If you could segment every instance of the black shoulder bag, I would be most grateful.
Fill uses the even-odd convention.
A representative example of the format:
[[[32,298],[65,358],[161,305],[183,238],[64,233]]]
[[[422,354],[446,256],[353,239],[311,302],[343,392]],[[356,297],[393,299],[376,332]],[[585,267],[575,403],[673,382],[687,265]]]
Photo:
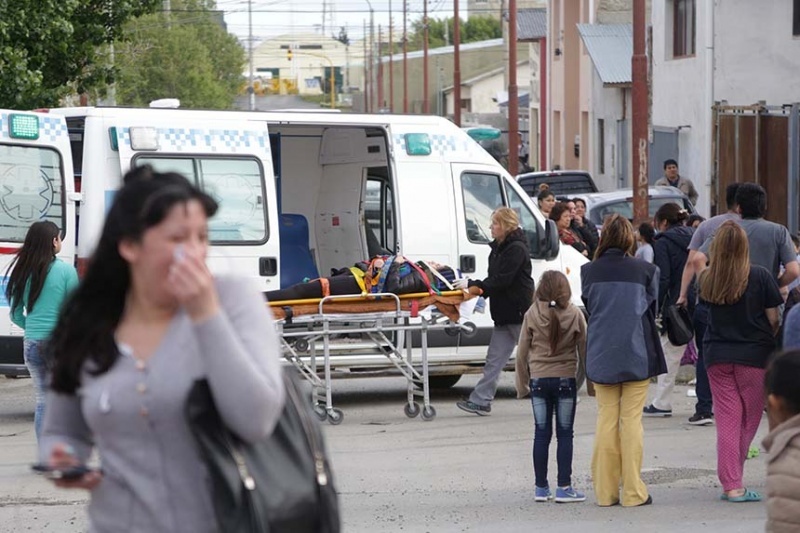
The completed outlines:
[[[694,334],[692,322],[688,310],[685,306],[673,305],[668,305],[664,307],[663,315],[663,319],[669,342],[675,346],[682,346],[688,344],[692,339]]]
[[[209,385],[206,379],[195,381],[188,396],[185,413],[201,455],[209,471],[213,486],[212,498],[219,530],[226,533],[338,533],[340,529],[338,501],[329,464],[325,452],[321,431],[303,399],[295,379],[287,374],[288,370],[283,373],[286,395],[284,410],[272,434],[264,440],[253,444],[245,443],[227,428],[217,411]]]

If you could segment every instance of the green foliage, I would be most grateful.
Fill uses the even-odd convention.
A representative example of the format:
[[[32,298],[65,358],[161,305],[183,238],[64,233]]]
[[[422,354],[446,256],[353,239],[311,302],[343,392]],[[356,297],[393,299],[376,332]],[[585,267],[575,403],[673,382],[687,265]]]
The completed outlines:
[[[132,17],[153,11],[162,1],[156,0],[2,0],[0,6],[0,107],[22,109],[57,106],[62,97],[75,91],[82,92],[104,86],[114,80],[114,69],[104,60],[107,44],[119,37],[123,24]]]
[[[465,21],[462,19],[460,23],[460,43],[466,43],[502,38],[502,27],[500,21],[488,16],[486,17],[472,17]],[[454,19],[452,17],[441,19],[428,18],[428,38],[429,48],[433,48],[452,45],[454,33]],[[408,51],[423,49],[424,27],[422,19],[418,19],[412,23],[409,35]]]
[[[125,40],[118,43],[116,57],[120,73],[117,88],[117,98],[121,105],[146,106],[150,101],[161,98],[179,98],[183,108],[225,109],[230,107],[242,84],[242,75],[245,63],[245,51],[234,36],[227,33],[221,24],[221,14],[212,10],[214,2],[191,0],[172,0],[173,12],[168,16],[162,13],[143,16],[126,25]]]

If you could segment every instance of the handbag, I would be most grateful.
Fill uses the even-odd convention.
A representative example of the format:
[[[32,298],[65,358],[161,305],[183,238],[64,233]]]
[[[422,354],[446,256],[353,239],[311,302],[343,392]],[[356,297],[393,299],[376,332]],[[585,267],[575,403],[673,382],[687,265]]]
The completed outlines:
[[[297,380],[288,374],[290,368],[282,373],[286,392],[284,409],[271,435],[255,443],[244,442],[228,429],[217,410],[209,384],[205,379],[195,381],[186,402],[185,414],[197,445],[211,477],[213,506],[220,531],[227,533],[339,533],[340,527],[338,501],[318,422],[312,418],[307,402],[303,402]]]
[[[682,346],[688,344],[694,335],[692,323],[687,307],[675,305],[669,305],[664,308],[663,316],[664,324],[670,343],[676,346]]]

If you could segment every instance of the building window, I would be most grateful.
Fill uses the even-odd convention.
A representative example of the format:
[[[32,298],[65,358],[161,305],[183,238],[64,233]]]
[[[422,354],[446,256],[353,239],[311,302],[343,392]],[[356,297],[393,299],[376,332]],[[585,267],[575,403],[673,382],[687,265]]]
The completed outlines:
[[[673,5],[673,57],[676,58],[695,55],[696,33],[696,0],[674,0]]]
[[[793,36],[800,36],[800,0],[793,0]]]
[[[604,119],[598,119],[598,166],[599,174],[605,174],[605,128]]]

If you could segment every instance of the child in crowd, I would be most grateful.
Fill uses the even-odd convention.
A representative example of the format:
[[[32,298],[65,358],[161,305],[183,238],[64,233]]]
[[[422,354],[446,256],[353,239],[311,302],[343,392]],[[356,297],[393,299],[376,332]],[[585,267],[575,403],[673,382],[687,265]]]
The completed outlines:
[[[586,321],[581,311],[570,302],[571,292],[568,280],[563,273],[556,271],[546,271],[539,282],[534,297],[534,301],[524,317],[516,357],[516,386],[518,397],[523,398],[530,393],[535,423],[533,454],[535,477],[535,502],[545,502],[554,498],[547,479],[549,447],[552,438],[554,414],[556,423],[558,479],[555,499],[557,503],[583,502],[586,496],[572,488],[571,481],[573,450],[573,429],[577,399],[576,375],[578,366],[578,355],[585,362],[586,338]]]
[[[767,532],[784,533],[800,531],[800,389],[797,385],[800,380],[800,350],[792,350],[776,356],[768,367],[765,379],[765,387],[767,395],[767,408],[770,432],[763,442],[768,452],[766,492],[767,492]]]
[[[655,237],[655,230],[651,223],[644,222],[639,225],[636,236],[637,242],[637,248],[635,254],[636,258],[644,260],[649,263],[653,263],[654,259],[654,254],[653,245]]]

